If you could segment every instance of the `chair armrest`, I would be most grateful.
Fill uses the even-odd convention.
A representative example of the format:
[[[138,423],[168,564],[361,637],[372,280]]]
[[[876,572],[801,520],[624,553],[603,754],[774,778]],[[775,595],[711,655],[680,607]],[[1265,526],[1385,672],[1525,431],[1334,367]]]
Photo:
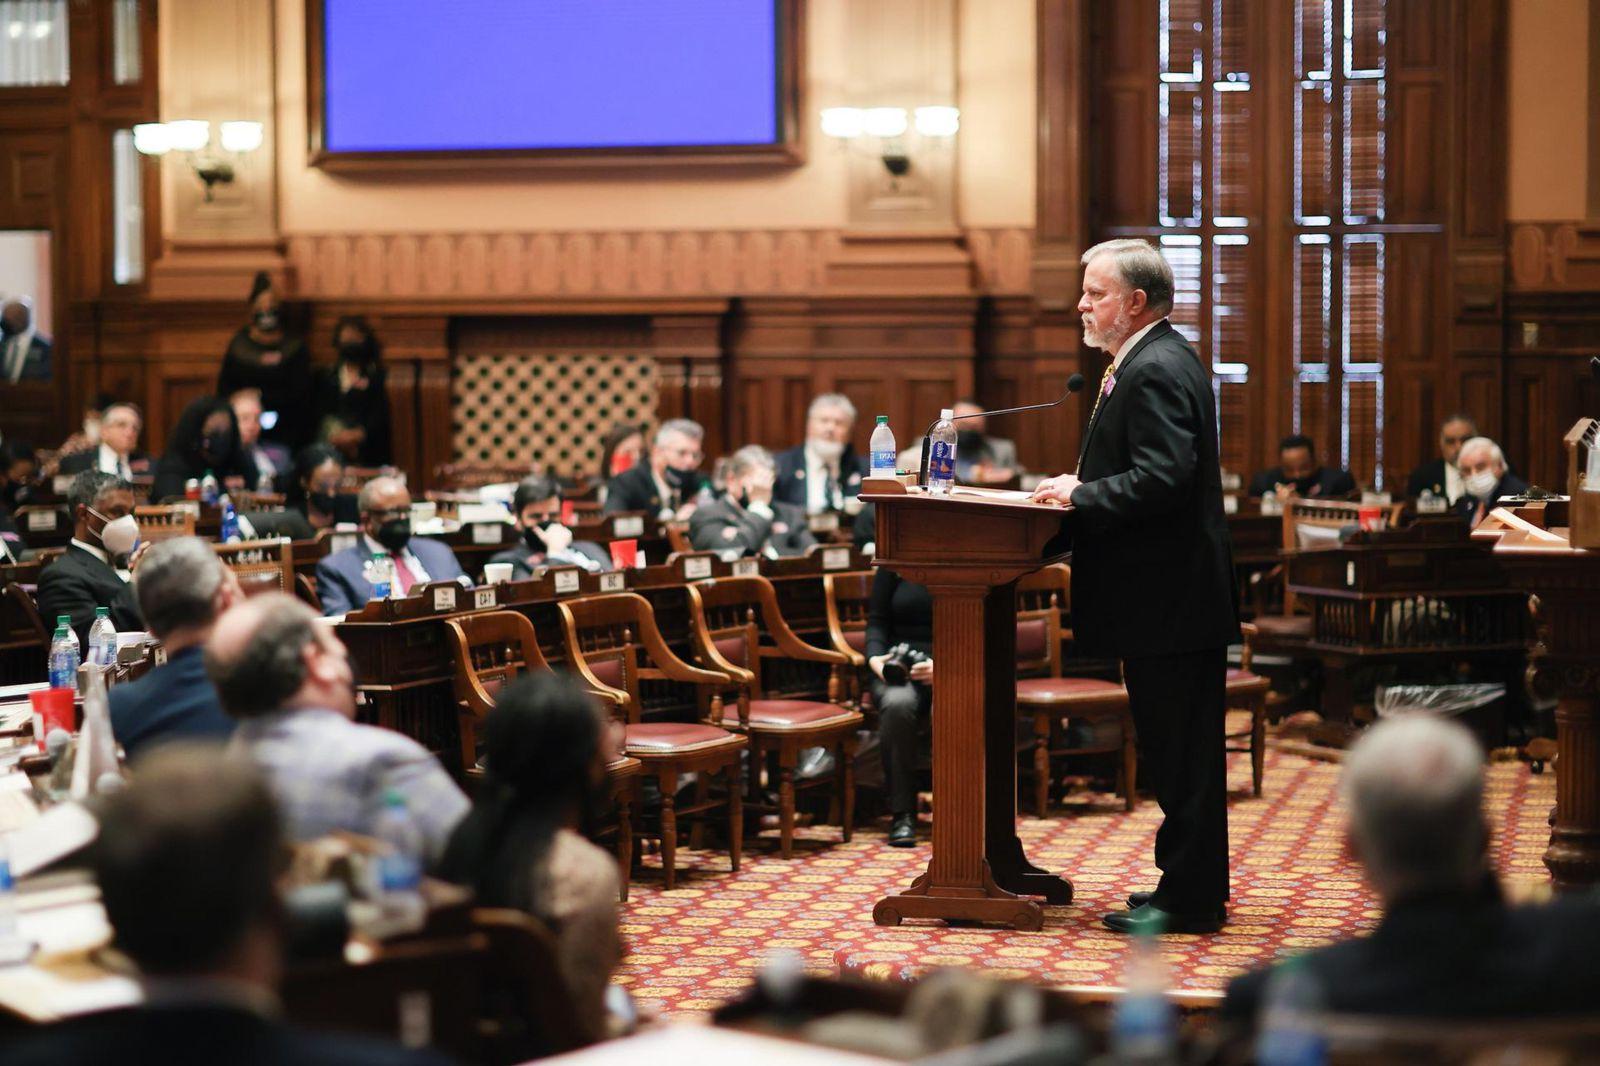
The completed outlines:
[[[841,651],[818,648],[802,641],[789,626],[777,604],[775,593],[769,583],[762,591],[761,600],[763,625],[774,639],[776,647],[760,649],[763,656],[781,657],[846,666],[852,660]]]

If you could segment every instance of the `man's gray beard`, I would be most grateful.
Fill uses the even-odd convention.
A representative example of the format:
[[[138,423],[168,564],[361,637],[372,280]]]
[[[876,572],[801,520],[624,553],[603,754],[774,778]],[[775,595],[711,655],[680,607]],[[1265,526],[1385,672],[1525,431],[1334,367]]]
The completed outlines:
[[[1097,333],[1086,316],[1083,322],[1084,344],[1114,355],[1132,332],[1130,318],[1125,307],[1115,315],[1110,331],[1104,334]]]

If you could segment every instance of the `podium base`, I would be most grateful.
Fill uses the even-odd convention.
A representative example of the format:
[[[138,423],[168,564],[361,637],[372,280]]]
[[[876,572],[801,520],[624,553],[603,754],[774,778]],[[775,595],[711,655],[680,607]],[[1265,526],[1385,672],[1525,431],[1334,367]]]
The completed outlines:
[[[1063,905],[1071,902],[1072,886],[1067,880],[1032,867],[1006,871],[1004,885],[997,883],[986,862],[982,887],[931,886],[929,873],[919,876],[905,892],[884,897],[874,907],[873,918],[876,925],[897,926],[905,919],[938,919],[950,922],[976,922],[1009,925],[1020,931],[1038,931],[1042,929],[1044,912],[1041,904],[1027,896],[1043,896],[1048,904]]]

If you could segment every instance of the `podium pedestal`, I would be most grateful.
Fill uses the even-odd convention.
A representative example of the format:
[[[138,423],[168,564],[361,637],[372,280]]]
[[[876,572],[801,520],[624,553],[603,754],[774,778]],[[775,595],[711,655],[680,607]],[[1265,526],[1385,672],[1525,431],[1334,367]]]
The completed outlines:
[[[862,500],[877,505],[877,563],[929,588],[934,610],[933,757],[933,854],[926,872],[905,891],[882,898],[873,909],[876,924],[897,925],[906,917],[1000,923],[1022,930],[1040,930],[1044,911],[1035,896],[1060,906],[1072,901],[1071,882],[1029,863],[1016,832],[1017,777],[1015,688],[1016,636],[1015,581],[1064,555],[1048,553],[1066,512],[1062,508],[1028,503],[1018,494],[963,489],[950,496],[932,496],[891,482],[869,481],[863,487]]]

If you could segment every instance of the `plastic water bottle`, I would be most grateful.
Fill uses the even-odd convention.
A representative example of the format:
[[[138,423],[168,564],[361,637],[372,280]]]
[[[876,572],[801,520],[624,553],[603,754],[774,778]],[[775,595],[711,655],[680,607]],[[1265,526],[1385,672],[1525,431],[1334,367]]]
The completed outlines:
[[[1448,502],[1445,497],[1435,494],[1431,488],[1426,488],[1419,497],[1417,504],[1417,513],[1422,514],[1436,514],[1445,513],[1448,509]]]
[[[229,496],[225,494],[220,497],[219,503],[222,511],[219,535],[222,543],[234,543],[242,540],[237,513]]]
[[[893,478],[896,472],[897,452],[895,437],[889,425],[887,415],[877,415],[875,427],[870,440],[870,478]]]
[[[1327,1043],[1316,1027],[1316,1019],[1327,1007],[1320,982],[1306,965],[1303,957],[1297,956],[1278,966],[1269,977],[1264,994],[1256,1047],[1256,1061],[1263,1066],[1319,1066],[1327,1061]]]
[[[51,641],[48,659],[48,677],[51,688],[67,688],[77,691],[77,673],[81,658],[80,644],[70,624],[70,615],[59,615],[57,619],[57,626]]]
[[[372,588],[371,599],[389,599],[394,581],[393,564],[389,556],[381,553],[374,553],[366,565],[366,579]]]
[[[4,949],[16,944],[19,938],[15,884],[11,868],[9,842],[5,836],[0,835],[0,954],[7,954]]]
[[[97,607],[94,621],[89,632],[89,662],[102,667],[112,665],[116,662],[117,648],[117,632],[109,617],[108,607]]]
[[[1124,976],[1125,993],[1114,1009],[1110,1038],[1112,1054],[1116,1063],[1149,1066],[1178,1062],[1176,1013],[1167,995],[1167,972],[1155,938],[1160,929],[1153,926],[1141,932],[1133,946]]]
[[[931,431],[929,441],[928,491],[935,494],[948,494],[953,486],[957,436],[953,421],[953,408],[942,409],[940,418]]]
[[[200,483],[200,501],[206,505],[214,505],[218,502],[219,492],[219,487],[217,479],[212,471],[207,469]]]
[[[421,878],[423,847],[422,836],[408,813],[403,796],[398,791],[390,790],[384,796],[383,808],[378,817],[374,833],[381,846],[377,864],[377,889],[385,926],[394,931],[411,931],[422,928],[427,909],[421,894]]]

